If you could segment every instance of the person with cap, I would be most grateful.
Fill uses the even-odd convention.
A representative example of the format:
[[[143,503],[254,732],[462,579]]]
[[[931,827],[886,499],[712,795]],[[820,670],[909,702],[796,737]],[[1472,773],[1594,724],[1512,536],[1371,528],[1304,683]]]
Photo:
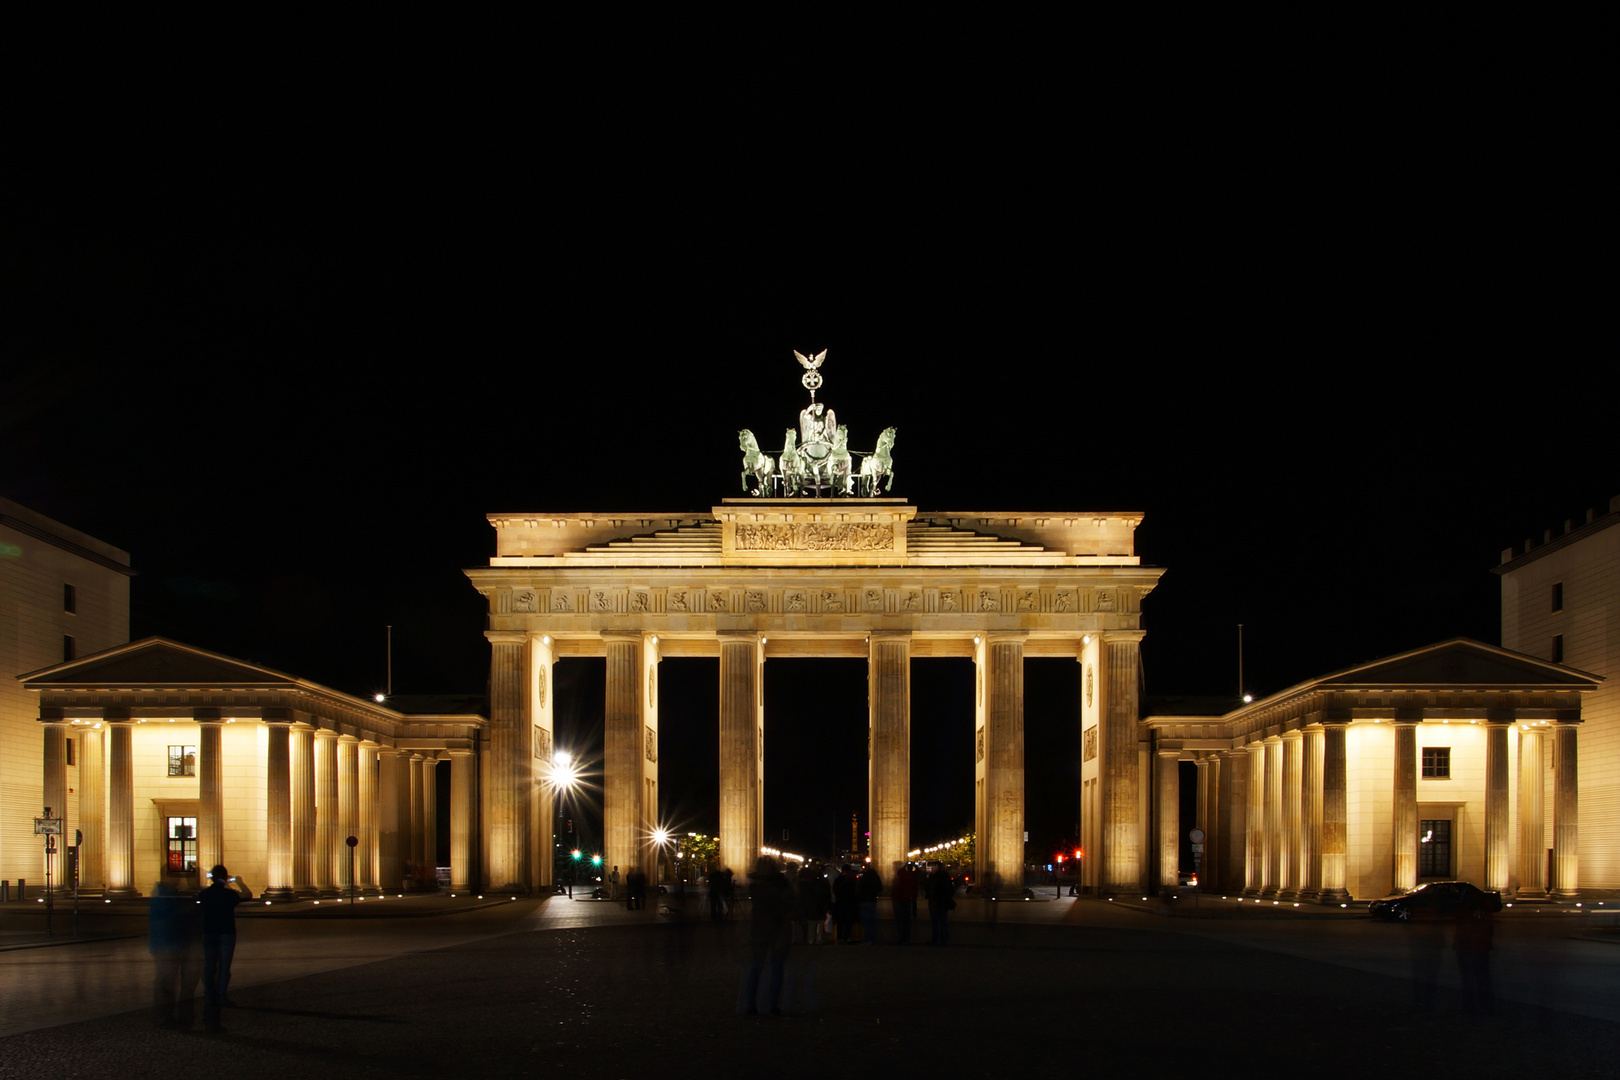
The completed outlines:
[[[205,1024],[208,1031],[221,1032],[220,1009],[235,1006],[228,996],[231,965],[236,943],[235,908],[244,899],[252,899],[252,894],[245,884],[229,876],[227,868],[221,864],[213,867],[209,874],[212,883],[199,893],[198,900],[201,909],[204,957]]]

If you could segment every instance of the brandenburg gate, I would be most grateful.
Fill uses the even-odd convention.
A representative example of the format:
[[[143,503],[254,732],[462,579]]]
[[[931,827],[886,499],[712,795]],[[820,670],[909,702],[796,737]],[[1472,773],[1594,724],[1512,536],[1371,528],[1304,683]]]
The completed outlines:
[[[1106,891],[1136,891],[1149,879],[1145,838],[1148,750],[1138,713],[1140,609],[1162,571],[1141,566],[1133,547],[1139,512],[923,512],[879,491],[893,477],[891,428],[870,456],[849,453],[847,431],[814,398],[823,354],[803,362],[812,399],[778,457],[761,453],[750,431],[741,432],[747,497],[724,500],[705,513],[502,513],[489,515],[498,541],[489,565],[466,571],[488,603],[492,669],[483,837],[486,884],[500,890],[535,890],[551,885],[552,801],[541,788],[553,753],[553,666],[560,657],[606,657],[603,783],[605,862],[654,870],[659,778],[659,661],[666,656],[719,658],[719,835],[722,862],[740,873],[750,869],[763,844],[763,664],[798,657],[865,657],[869,664],[869,856],[884,875],[911,850],[909,757],[912,739],[935,736],[910,718],[910,658],[971,657],[975,664],[976,876],[1021,892],[1025,837],[1023,659],[1073,656],[1081,666],[1082,816],[1088,884]]]

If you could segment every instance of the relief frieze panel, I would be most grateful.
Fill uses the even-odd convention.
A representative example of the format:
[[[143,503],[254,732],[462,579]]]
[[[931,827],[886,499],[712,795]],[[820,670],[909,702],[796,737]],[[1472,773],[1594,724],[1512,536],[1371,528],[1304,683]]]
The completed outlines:
[[[734,549],[741,551],[879,551],[893,549],[895,541],[894,525],[883,523],[855,523],[795,522],[794,523],[736,524]]]

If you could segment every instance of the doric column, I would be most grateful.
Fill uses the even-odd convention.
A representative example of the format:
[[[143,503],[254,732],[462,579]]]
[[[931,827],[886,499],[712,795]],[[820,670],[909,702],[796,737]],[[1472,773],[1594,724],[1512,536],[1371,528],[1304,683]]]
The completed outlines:
[[[1323,792],[1322,773],[1323,734],[1321,727],[1313,724],[1303,731],[1302,764],[1302,871],[1300,899],[1317,899],[1321,891],[1322,819]]]
[[[603,788],[604,833],[604,879],[612,868],[618,867],[622,881],[632,866],[640,865],[646,838],[642,833],[642,779],[643,745],[642,658],[643,636],[638,632],[603,632],[606,655],[606,689],[604,715],[604,765]],[[752,870],[752,860],[746,866],[733,866],[739,877]]]
[[[872,631],[869,636],[869,848],[873,865],[887,885],[897,864],[903,864],[910,849],[909,814],[910,689],[909,676],[911,636],[909,632]]]
[[[1397,720],[1394,724],[1393,785],[1391,828],[1391,842],[1393,857],[1392,889],[1399,892],[1416,889],[1418,877],[1418,828],[1416,790],[1416,721]]]
[[[337,749],[338,737],[336,731],[321,727],[314,732],[314,783],[316,842],[312,863],[312,885],[321,896],[336,896],[338,879],[336,864],[339,849],[347,850],[339,833]]]
[[[1265,860],[1263,897],[1277,899],[1283,884],[1283,868],[1285,864],[1285,843],[1283,825],[1284,800],[1282,759],[1283,749],[1280,736],[1269,736],[1265,743],[1266,788],[1265,793]]]
[[[33,810],[37,815],[46,807],[52,816],[62,819],[64,832],[55,841],[57,853],[53,869],[53,889],[58,892],[71,891],[64,887],[66,860],[66,849],[73,834],[67,830],[68,817],[66,758],[67,727],[60,722],[47,722],[43,725],[43,807]],[[43,885],[43,864],[41,864],[41,882]],[[34,849],[42,853],[44,846]]]
[[[555,813],[560,790],[551,782],[551,771],[559,748],[554,743],[554,716],[551,684],[556,646],[549,635],[531,633],[526,637],[530,732],[533,745],[533,792],[530,802],[530,882],[543,894],[548,894],[553,884],[557,857]],[[572,756],[577,756],[577,748],[568,748]],[[436,851],[428,857],[436,863]]]
[[[1257,740],[1246,747],[1249,760],[1249,771],[1245,877],[1243,892],[1245,896],[1258,897],[1265,889],[1266,855],[1266,810],[1267,778],[1265,744]]]
[[[317,833],[313,730],[307,723],[301,722],[292,726],[289,732],[292,878],[292,887],[297,895],[303,897],[315,894],[314,871]]]
[[[762,653],[757,634],[720,634],[719,743],[720,811],[719,838],[721,862],[742,877],[752,868],[762,842],[762,823],[759,818],[762,753],[760,724],[762,715],[761,680]]]
[[[366,896],[378,893],[379,825],[379,774],[378,743],[365,741],[358,744],[357,792],[358,844],[357,851],[358,887]]]
[[[459,893],[469,891],[473,881],[472,857],[474,850],[474,831],[478,790],[477,759],[473,751],[468,749],[452,749],[448,751],[451,762],[450,852],[451,891]]]
[[[337,846],[334,852],[333,880],[342,894],[347,895],[362,879],[362,859],[368,852],[362,842],[351,849],[347,843],[348,837],[353,836],[360,841],[360,789],[359,742],[355,736],[345,733],[338,737],[337,758]]]
[[[1219,758],[1212,756],[1202,756],[1196,759],[1196,812],[1195,827],[1205,832],[1204,848],[1201,859],[1196,851],[1194,860],[1200,888],[1213,887],[1218,875],[1214,872],[1214,859],[1218,844],[1218,831],[1215,826],[1216,819],[1215,800]]]
[[[1323,726],[1323,774],[1321,888],[1319,899],[1324,903],[1345,903],[1350,899],[1346,886],[1347,880],[1348,803],[1347,796],[1346,722],[1328,721]]]
[[[402,850],[401,858],[408,871],[414,874],[420,868],[425,865],[422,861],[422,777],[421,764],[424,759],[422,753],[412,753],[407,756],[402,755],[408,775],[402,787],[406,793],[408,801],[409,845]]]
[[[1103,784],[1103,892],[1117,894],[1139,893],[1142,887],[1142,847],[1145,837],[1139,802],[1140,767],[1138,740],[1139,713],[1138,688],[1141,631],[1109,631],[1104,634],[1100,654],[1104,668],[1105,707],[1101,710],[1102,741],[1099,774]]]
[[[214,866],[225,863],[224,838],[224,793],[222,743],[223,722],[216,711],[194,710],[194,717],[199,727],[197,766],[199,801],[197,821],[197,850],[201,884],[207,884],[206,876]]]
[[[132,742],[132,725],[127,717],[114,717],[109,715],[105,719],[108,725],[109,755],[108,784],[107,896],[111,898],[126,898],[140,895],[134,885],[134,796]]]
[[[1561,722],[1555,726],[1553,817],[1554,821],[1554,838],[1551,892],[1556,899],[1568,900],[1578,897],[1578,791],[1577,748],[1578,724]]]
[[[1541,900],[1547,898],[1544,804],[1544,741],[1538,729],[1521,730],[1519,741],[1519,818],[1520,824],[1518,900]]]
[[[1221,751],[1220,790],[1218,801],[1221,812],[1220,888],[1227,893],[1243,892],[1247,871],[1247,821],[1249,802],[1249,754],[1242,749]]]
[[[1484,888],[1507,894],[1510,883],[1511,865],[1509,765],[1508,756],[1508,730],[1511,725],[1509,721],[1488,720],[1486,727],[1486,787],[1484,833],[1485,843],[1485,875]]]
[[[291,900],[297,896],[293,887],[293,839],[290,737],[291,718],[267,709],[264,721],[267,730],[266,815],[267,884],[263,894],[266,900]]]
[[[438,761],[436,755],[425,755],[420,764],[420,788],[422,828],[420,833],[418,863],[431,871],[437,868],[437,787],[436,772]]]
[[[645,634],[642,650],[643,721],[642,756],[642,835],[650,837],[660,827],[658,754],[659,748],[658,669],[660,654],[657,635]],[[650,883],[658,884],[660,850],[656,844],[648,843],[642,847],[643,869]],[[550,845],[553,830],[548,819],[547,841]],[[763,807],[761,801],[760,814],[763,823]]]
[[[404,880],[411,867],[411,854],[416,849],[417,840],[412,828],[412,778],[419,778],[408,752],[401,750],[396,754],[394,762],[396,778],[395,791],[397,826],[396,854],[399,864],[400,889],[404,887]]]
[[[106,788],[104,738],[101,721],[81,728],[79,743],[80,828],[84,835],[80,850],[80,879],[82,888],[87,891],[104,891],[106,884]]]
[[[1295,900],[1299,898],[1302,888],[1303,850],[1303,798],[1302,779],[1303,734],[1296,729],[1282,734],[1282,792],[1283,812],[1281,877],[1279,883],[1279,899]]]
[[[984,835],[976,840],[977,871],[981,882],[993,879],[996,895],[1022,896],[1023,886],[1024,846],[1024,792],[1023,633],[984,633],[976,647],[977,674],[982,690],[982,758],[979,769]]]
[[[400,751],[394,747],[380,746],[378,752],[377,832],[378,836],[378,887],[383,894],[399,893],[402,881],[399,779]]]
[[[491,643],[491,711],[488,748],[489,772],[487,782],[489,798],[488,837],[489,866],[486,877],[494,891],[515,894],[528,892],[533,770],[533,740],[530,729],[527,636],[519,632],[485,632]]]
[[[1174,892],[1179,886],[1180,791],[1179,784],[1179,750],[1159,750],[1156,755],[1157,769],[1156,783],[1158,798],[1157,803],[1159,863],[1159,888],[1162,895]]]

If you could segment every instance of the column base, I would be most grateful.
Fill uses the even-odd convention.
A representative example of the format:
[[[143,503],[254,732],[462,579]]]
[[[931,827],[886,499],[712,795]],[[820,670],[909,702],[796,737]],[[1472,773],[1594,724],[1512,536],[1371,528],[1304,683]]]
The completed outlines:
[[[123,887],[121,888],[110,888],[105,891],[104,898],[116,900],[131,899],[139,899],[142,895],[137,889],[130,887]]]
[[[1301,899],[1301,895],[1297,890],[1281,890],[1277,895],[1276,899],[1283,902],[1293,902]]]
[[[1302,903],[1319,901],[1320,897],[1317,890],[1306,889],[1300,891],[1294,899]]]
[[[288,887],[275,887],[266,889],[261,895],[262,900],[273,902],[288,902],[297,900],[299,896],[294,890]]]
[[[472,886],[465,883],[456,883],[452,882],[448,888],[448,893],[459,897],[468,894],[472,892]]]
[[[326,887],[319,890],[314,894],[316,898],[323,900],[340,898],[346,895],[342,890],[332,887]]]
[[[1345,904],[1351,901],[1351,897],[1347,890],[1341,889],[1323,889],[1318,895],[1317,902],[1323,905]]]
[[[1571,890],[1553,889],[1549,895],[1552,900],[1557,902],[1574,901],[1581,898],[1581,894],[1579,890]]]
[[[1542,888],[1522,888],[1513,896],[1513,903],[1528,903],[1532,904],[1552,902],[1552,897]]]
[[[486,891],[490,893],[503,894],[510,896],[521,896],[528,895],[530,891],[529,886],[522,884],[510,883],[497,888],[493,888]]]

